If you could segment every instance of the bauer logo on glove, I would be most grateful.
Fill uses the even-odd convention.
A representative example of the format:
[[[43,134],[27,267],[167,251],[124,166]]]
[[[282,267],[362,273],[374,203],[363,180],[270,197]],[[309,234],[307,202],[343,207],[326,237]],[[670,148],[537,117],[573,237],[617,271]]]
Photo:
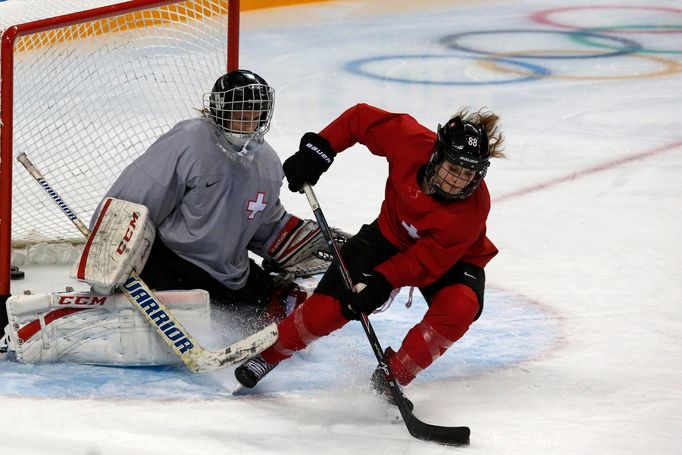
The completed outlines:
[[[301,139],[298,151],[288,158],[283,165],[283,170],[287,179],[289,189],[293,192],[301,191],[304,184],[315,185],[319,179],[322,173],[326,172],[333,162],[336,155],[327,139],[320,135],[315,133],[307,132]]]

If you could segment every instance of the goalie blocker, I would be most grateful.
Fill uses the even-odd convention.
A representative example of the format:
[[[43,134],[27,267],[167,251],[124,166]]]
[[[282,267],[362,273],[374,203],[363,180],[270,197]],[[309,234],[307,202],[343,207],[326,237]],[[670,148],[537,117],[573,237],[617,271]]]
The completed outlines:
[[[140,273],[144,267],[154,242],[155,234],[155,228],[148,216],[148,209],[143,205],[113,198],[106,198],[103,202],[94,226],[83,249],[80,260],[75,264],[70,277],[89,283],[98,292],[109,294],[118,286],[123,285],[132,273]]]

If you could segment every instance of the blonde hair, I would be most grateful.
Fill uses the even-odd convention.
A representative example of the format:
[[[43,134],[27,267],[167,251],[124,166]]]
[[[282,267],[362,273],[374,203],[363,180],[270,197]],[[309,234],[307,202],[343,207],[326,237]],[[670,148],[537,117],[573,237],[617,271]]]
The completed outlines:
[[[504,137],[498,124],[499,116],[483,107],[476,112],[472,112],[470,108],[466,107],[460,109],[453,117],[460,117],[464,121],[480,124],[485,130],[488,137],[490,158],[501,158],[506,156],[503,152]]]

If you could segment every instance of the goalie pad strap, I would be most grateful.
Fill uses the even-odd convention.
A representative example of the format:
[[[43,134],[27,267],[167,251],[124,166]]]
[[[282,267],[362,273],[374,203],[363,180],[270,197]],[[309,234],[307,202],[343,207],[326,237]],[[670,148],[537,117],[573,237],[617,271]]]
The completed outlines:
[[[56,320],[76,312],[85,310],[88,308],[63,308],[54,310],[44,315],[43,317],[36,319],[28,323],[17,331],[18,341],[21,343],[30,339],[44,327]],[[45,322],[41,325],[41,318]]]

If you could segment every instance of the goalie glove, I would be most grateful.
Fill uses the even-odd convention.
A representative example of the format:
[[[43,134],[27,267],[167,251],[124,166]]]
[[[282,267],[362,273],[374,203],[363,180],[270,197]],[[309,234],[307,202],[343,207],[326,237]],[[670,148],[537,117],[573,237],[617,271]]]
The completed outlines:
[[[329,260],[319,257],[313,256],[308,259],[293,265],[286,268],[281,268],[272,260],[268,258],[263,259],[262,266],[264,270],[274,275],[273,279],[276,284],[281,283],[290,282],[302,278],[306,278],[325,273],[331,264]]]
[[[262,267],[268,272],[277,275],[275,282],[285,282],[300,278],[306,278],[326,272],[332,262],[332,256],[328,250],[326,243],[324,248],[317,251],[307,258],[284,267],[280,266],[276,261],[268,257],[263,258]],[[340,246],[346,243],[352,236],[352,235],[338,228],[330,227],[333,237],[336,244]]]
[[[317,252],[322,250],[326,251],[327,247],[326,242],[317,224],[310,220],[303,220],[293,215],[277,235],[266,254],[282,269],[288,269],[295,265],[303,262],[315,256]]]

